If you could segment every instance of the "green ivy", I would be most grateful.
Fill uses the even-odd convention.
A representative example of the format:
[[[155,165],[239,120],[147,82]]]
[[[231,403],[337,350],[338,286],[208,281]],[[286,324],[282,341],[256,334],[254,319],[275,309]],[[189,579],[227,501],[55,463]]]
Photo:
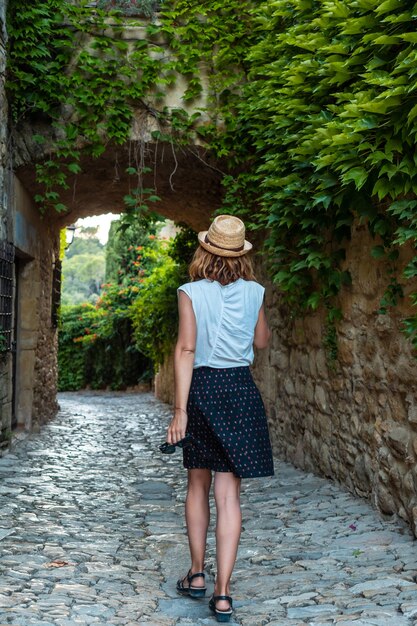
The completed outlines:
[[[339,315],[336,296],[344,286],[350,286],[351,277],[344,264],[346,248],[354,221],[366,224],[375,243],[369,251],[371,256],[384,262],[386,289],[378,312],[384,314],[404,296],[404,284],[417,276],[417,257],[412,258],[403,271],[398,261],[400,247],[409,242],[415,248],[417,240],[417,222],[415,138],[417,130],[417,85],[415,81],[417,52],[414,2],[351,0],[318,2],[299,0],[275,0],[261,3],[254,16],[262,35],[248,51],[249,76],[239,103],[237,119],[232,130],[235,143],[246,148],[246,167],[241,174],[227,181],[226,205],[246,218],[253,228],[264,228],[267,233],[266,250],[272,277],[296,310],[315,309],[324,303],[333,319],[327,326],[326,346],[332,361],[336,353],[335,330]],[[417,333],[416,316],[407,319],[407,334]]]
[[[132,110],[140,107],[157,118],[161,128],[154,138],[186,145],[197,137],[223,165],[225,194],[223,209],[243,216],[251,229],[264,228],[271,275],[296,310],[315,309],[325,303],[332,318],[329,328],[329,349],[333,353],[337,295],[352,279],[343,262],[353,222],[365,223],[375,241],[369,254],[387,267],[387,288],[379,312],[385,312],[403,296],[405,283],[417,277],[417,259],[413,257],[403,272],[398,262],[400,247],[417,243],[417,161],[414,154],[417,129],[417,40],[414,2],[394,0],[269,0],[263,3],[246,0],[175,0],[163,3],[156,19],[143,23],[148,37],[130,49],[122,35],[125,22],[116,12],[110,29],[106,11],[56,0],[42,0],[30,6],[23,0],[11,3],[9,86],[16,123],[24,116],[44,116],[56,127],[57,138],[54,156],[37,166],[37,177],[46,190],[38,199],[42,205],[64,211],[58,196],[69,172],[78,172],[82,145],[93,157],[101,154],[107,142],[125,143],[129,136]],[[179,76],[187,80],[184,102],[195,100],[202,93],[201,67],[206,67],[208,78],[208,110],[190,116],[184,108],[170,112],[157,105]],[[129,210],[146,210],[150,201],[159,201],[152,189],[144,190],[141,181],[148,164],[128,168],[139,184],[125,197]],[[405,326],[409,335],[417,332],[417,318],[410,317]],[[81,54],[73,56],[74,40],[80,43]]]
[[[67,210],[60,200],[60,190],[68,186],[68,175],[81,172],[80,157],[84,152],[96,158],[102,154],[108,142],[123,144],[129,140],[133,110],[141,109],[156,118],[161,129],[169,128],[169,132],[157,131],[158,139],[187,144],[200,116],[199,111],[191,116],[183,109],[169,111],[161,104],[165,94],[181,75],[187,84],[184,101],[195,99],[202,91],[200,70],[203,63],[208,67],[209,95],[213,124],[206,124],[204,132],[213,134],[222,106],[230,97],[244,74],[239,62],[247,45],[247,35],[251,3],[247,0],[233,0],[227,4],[217,2],[199,3],[181,0],[163,4],[157,21],[134,19],[131,24],[144,26],[147,38],[128,44],[123,35],[127,20],[117,11],[102,10],[100,2],[93,10],[86,1],[74,4],[68,0],[39,0],[34,7],[23,0],[15,0],[9,7],[9,44],[8,85],[14,122],[18,124],[24,119],[49,121],[55,130],[55,143],[51,157],[36,165],[36,176],[44,191],[35,198],[43,212],[50,209],[60,212]],[[141,160],[139,165],[133,161],[128,172],[138,184],[125,197],[126,209],[132,211],[147,211],[149,202],[159,201],[153,189],[143,189],[142,178],[150,166]],[[34,140],[44,144],[45,138],[39,134]],[[238,11],[240,20],[234,18]],[[74,54],[77,45],[80,51]]]

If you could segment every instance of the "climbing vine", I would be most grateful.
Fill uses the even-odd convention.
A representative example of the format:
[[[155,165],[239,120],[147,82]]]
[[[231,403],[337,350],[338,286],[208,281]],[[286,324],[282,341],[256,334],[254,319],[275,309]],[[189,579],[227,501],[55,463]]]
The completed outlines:
[[[414,3],[409,0],[306,0],[270,0],[258,3],[247,0],[177,0],[161,2],[158,12],[142,23],[147,37],[131,45],[123,37],[125,17],[96,7],[56,0],[42,0],[29,6],[22,0],[11,3],[9,87],[16,124],[26,116],[48,119],[57,132],[53,155],[37,166],[37,175],[45,190],[37,199],[43,207],[66,211],[59,199],[59,190],[67,184],[67,174],[79,172],[81,151],[99,156],[109,141],[122,144],[129,140],[133,109],[141,108],[158,123],[154,139],[187,145],[195,134],[224,164],[225,195],[223,209],[244,216],[251,228],[265,228],[271,275],[292,304],[301,310],[314,309],[324,303],[328,309],[329,341],[334,354],[334,329],[338,316],[334,298],[352,279],[344,264],[346,246],[354,222],[366,224],[375,242],[369,254],[387,267],[387,288],[379,312],[385,312],[403,296],[405,283],[417,277],[417,257],[413,256],[417,238],[417,160],[414,155],[417,130],[417,36],[415,32]],[[149,201],[159,201],[154,191],[140,185],[148,164],[138,157],[129,170],[137,183],[125,199],[130,210],[146,209]],[[183,108],[172,111],[164,109],[164,94],[180,76],[186,79]],[[196,101],[204,89],[201,67],[207,70],[208,109],[189,116],[186,103]],[[406,332],[415,338],[417,331],[417,317],[406,320]],[[405,244],[411,256],[404,269],[399,252]],[[80,53],[74,55],[74,37]]]
[[[241,81],[243,71],[239,64],[246,46],[247,23],[250,19],[249,0],[234,0],[230,2],[201,3],[184,0],[161,4],[157,19],[133,19],[128,24],[142,26],[147,36],[132,43],[124,38],[126,19],[119,11],[109,11],[99,7],[117,4],[123,8],[123,3],[97,3],[93,10],[88,2],[74,4],[66,0],[42,0],[32,7],[23,0],[11,3],[9,15],[9,90],[13,115],[16,125],[28,116],[32,120],[46,119],[55,129],[54,145],[50,157],[36,165],[37,180],[45,190],[35,198],[42,211],[53,209],[61,213],[67,210],[60,200],[60,189],[68,187],[68,175],[81,172],[80,159],[83,152],[98,158],[110,141],[121,145],[130,140],[133,110],[140,110],[153,117],[159,130],[154,131],[154,139],[187,144],[200,113],[189,115],[185,109],[169,111],[163,105],[164,96],[180,76],[184,77],[187,85],[183,97],[184,102],[194,100],[202,92],[201,64],[205,63],[208,69],[208,92],[213,122],[200,129],[200,136],[213,134],[222,105],[232,97],[233,87]],[[132,151],[132,162],[127,171],[137,183],[125,198],[127,210],[147,209],[147,202],[157,202],[159,198],[152,189],[143,189],[143,175],[150,171],[139,144]],[[158,5],[142,0],[145,15]],[[33,138],[40,143],[46,142],[42,133]],[[235,16],[237,11],[242,18],[236,23]]]
[[[386,273],[386,289],[378,312],[385,313],[403,297],[405,283],[417,277],[417,262],[415,251],[417,236],[417,162],[415,155],[417,124],[417,85],[416,81],[417,43],[413,2],[362,0],[328,0],[321,2],[294,0],[275,0],[262,3],[255,15],[263,36],[248,50],[249,79],[243,89],[235,135],[235,141],[257,156],[250,169],[243,172],[229,187],[228,202],[231,207],[235,200],[239,210],[242,196],[256,198],[256,211],[252,213],[254,225],[264,227],[268,233],[266,244],[272,275],[295,308],[314,309],[325,302],[328,309],[328,342],[334,355],[334,327],[338,317],[335,297],[343,286],[351,283],[351,277],[344,264],[346,243],[354,223],[366,224],[374,242],[369,254],[383,262]],[[405,329],[416,345],[417,315],[406,320]],[[405,255],[412,258],[407,263],[400,259],[401,247],[408,245]],[[252,203],[245,211],[250,221]]]

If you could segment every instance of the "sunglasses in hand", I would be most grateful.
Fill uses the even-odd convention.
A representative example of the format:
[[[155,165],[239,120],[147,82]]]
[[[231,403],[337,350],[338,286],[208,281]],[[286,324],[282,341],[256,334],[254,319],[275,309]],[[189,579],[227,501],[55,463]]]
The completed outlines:
[[[176,451],[176,447],[183,448],[190,446],[192,443],[193,439],[191,435],[186,435],[184,438],[174,444],[171,444],[167,442],[158,447],[160,451],[165,454],[172,454]]]

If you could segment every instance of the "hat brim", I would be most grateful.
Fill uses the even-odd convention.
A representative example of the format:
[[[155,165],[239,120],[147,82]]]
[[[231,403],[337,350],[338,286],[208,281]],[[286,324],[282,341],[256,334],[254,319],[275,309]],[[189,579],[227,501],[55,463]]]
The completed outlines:
[[[198,240],[200,245],[206,250],[213,254],[218,256],[229,257],[237,257],[242,256],[246,254],[252,250],[252,244],[246,240],[244,242],[244,246],[242,250],[236,251],[219,248],[212,244],[205,241],[208,231],[206,230],[198,233]]]

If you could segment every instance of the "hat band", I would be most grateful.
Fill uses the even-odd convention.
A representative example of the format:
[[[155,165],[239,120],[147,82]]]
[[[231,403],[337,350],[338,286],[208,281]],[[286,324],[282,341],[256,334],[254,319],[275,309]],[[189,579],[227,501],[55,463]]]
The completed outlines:
[[[208,235],[206,235],[205,238],[205,243],[207,243],[214,247],[215,247],[222,250],[236,252],[240,252],[240,251],[244,250],[244,245],[241,246],[237,248],[227,248],[214,243],[209,239]]]

